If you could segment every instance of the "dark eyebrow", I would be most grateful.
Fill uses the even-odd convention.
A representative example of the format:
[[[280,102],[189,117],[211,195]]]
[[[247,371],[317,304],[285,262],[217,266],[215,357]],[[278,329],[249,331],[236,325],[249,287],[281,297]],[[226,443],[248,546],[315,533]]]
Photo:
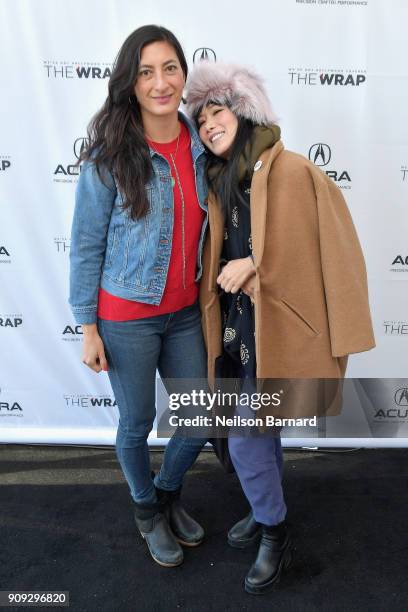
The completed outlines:
[[[208,108],[218,107],[222,107],[226,105],[216,102],[212,102],[210,101],[207,105]]]
[[[206,108],[219,107],[225,106],[221,104],[216,102],[209,102],[206,106]],[[201,118],[203,117],[203,109],[198,116],[197,119],[197,121]]]
[[[148,65],[144,64],[139,66],[139,69],[154,68],[152,65]],[[176,62],[176,58],[168,60],[161,65],[165,66],[173,62]]]

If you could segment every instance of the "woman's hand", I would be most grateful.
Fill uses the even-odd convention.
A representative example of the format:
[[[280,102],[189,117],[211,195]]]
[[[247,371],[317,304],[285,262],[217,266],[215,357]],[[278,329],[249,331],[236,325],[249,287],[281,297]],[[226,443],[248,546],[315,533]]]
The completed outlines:
[[[254,301],[255,283],[256,279],[255,275],[252,275],[241,288],[243,292],[244,293],[248,296],[249,296],[252,302]]]
[[[217,278],[217,282],[225,292],[237,293],[243,286],[247,282],[249,278],[255,275],[255,268],[251,257],[247,257],[229,261],[223,268],[221,272]]]
[[[82,362],[99,374],[100,371],[108,371],[108,364],[105,355],[103,342],[98,332],[96,324],[87,324],[82,325],[83,331],[83,351]]]

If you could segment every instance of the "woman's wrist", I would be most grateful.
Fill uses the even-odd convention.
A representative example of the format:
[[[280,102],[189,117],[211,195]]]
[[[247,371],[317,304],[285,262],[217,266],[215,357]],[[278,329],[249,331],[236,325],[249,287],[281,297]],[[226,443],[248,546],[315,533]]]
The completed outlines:
[[[83,333],[85,336],[89,336],[97,334],[98,332],[96,323],[91,323],[93,324],[82,324],[82,327]]]

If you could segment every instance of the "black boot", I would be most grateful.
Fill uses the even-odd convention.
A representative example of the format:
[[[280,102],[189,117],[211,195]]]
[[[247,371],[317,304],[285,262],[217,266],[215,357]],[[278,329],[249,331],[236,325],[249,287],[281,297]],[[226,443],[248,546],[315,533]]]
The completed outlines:
[[[272,585],[279,580],[282,571],[290,566],[292,559],[292,544],[285,521],[281,523],[275,526],[270,526],[262,525],[262,536],[256,560],[250,569],[245,579],[245,589],[248,593],[255,594],[260,594],[264,592]]]
[[[164,504],[167,518],[172,531],[178,541],[185,546],[194,547],[199,545],[204,540],[204,530],[185,510],[180,501],[181,487],[175,491],[166,491],[155,487],[159,501]]]
[[[227,536],[229,545],[235,548],[245,549],[260,539],[262,530],[260,524],[256,522],[251,511],[246,517],[235,524],[229,531]]]
[[[162,504],[158,503],[146,505],[134,503],[134,513],[136,524],[142,536],[145,540],[152,558],[159,564],[166,567],[172,567],[180,565],[183,561],[183,552],[170,528],[166,517],[164,513]]]

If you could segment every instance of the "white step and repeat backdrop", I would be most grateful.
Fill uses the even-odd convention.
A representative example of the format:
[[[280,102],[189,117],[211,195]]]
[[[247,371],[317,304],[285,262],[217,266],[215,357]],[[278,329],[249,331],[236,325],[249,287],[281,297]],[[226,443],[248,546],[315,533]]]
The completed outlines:
[[[70,245],[70,228],[78,170],[75,165],[89,119],[105,100],[112,62],[126,36],[141,24],[156,23],[172,29],[182,42],[190,66],[205,55],[211,60],[232,60],[254,66],[263,75],[281,126],[285,147],[306,155],[323,168],[343,191],[357,227],[366,258],[377,349],[351,358],[348,377],[376,378],[375,387],[381,398],[381,408],[363,413],[376,425],[352,440],[321,440],[318,444],[408,445],[408,398],[408,369],[408,74],[406,26],[408,22],[408,3],[403,0],[260,0],[250,3],[245,0],[210,0],[197,4],[179,0],[143,2],[126,0],[0,0],[0,52],[2,60],[2,92],[0,106],[0,442],[113,443],[117,412],[106,374],[96,375],[81,363],[81,328],[76,326],[67,303],[68,258]],[[381,424],[389,423],[391,434],[381,433]],[[302,439],[290,439],[290,444],[302,444]]]

